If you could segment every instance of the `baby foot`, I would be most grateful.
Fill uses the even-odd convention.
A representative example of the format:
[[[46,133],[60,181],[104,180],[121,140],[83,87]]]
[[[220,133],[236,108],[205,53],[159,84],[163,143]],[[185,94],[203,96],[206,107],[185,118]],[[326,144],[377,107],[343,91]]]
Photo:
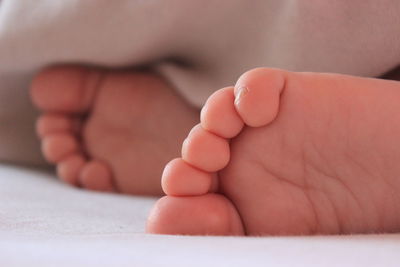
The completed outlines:
[[[67,183],[94,190],[105,191],[115,191],[131,194],[146,194],[161,195],[160,179],[162,168],[170,158],[178,155],[181,140],[183,140],[187,131],[198,119],[198,111],[190,106],[172,90],[167,83],[155,75],[122,71],[103,71],[98,69],[81,67],[55,67],[40,73],[33,82],[31,93],[33,101],[43,113],[37,124],[37,130],[42,142],[42,150],[46,158],[57,166],[58,176]]]
[[[296,73],[270,69],[256,69],[243,74],[234,88],[221,89],[210,97],[201,113],[201,124],[191,131],[182,148],[182,158],[174,160],[166,166],[162,179],[164,192],[168,195],[157,202],[148,219],[147,231],[151,233],[203,235],[277,235],[340,234],[377,232],[394,232],[400,230],[400,112],[400,82],[332,74]],[[218,194],[209,193],[213,179],[218,179]]]

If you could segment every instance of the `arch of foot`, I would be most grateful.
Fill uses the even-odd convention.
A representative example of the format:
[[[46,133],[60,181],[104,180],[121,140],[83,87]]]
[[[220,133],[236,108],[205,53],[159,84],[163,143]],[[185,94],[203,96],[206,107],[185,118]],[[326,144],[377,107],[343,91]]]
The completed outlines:
[[[151,233],[164,234],[186,234],[197,235],[201,234],[222,235],[244,235],[244,230],[239,215],[230,201],[223,196],[209,194],[214,173],[222,169],[229,163],[230,155],[229,139],[238,135],[245,125],[252,127],[265,126],[275,118],[278,112],[280,95],[285,85],[285,75],[283,71],[263,68],[251,70],[242,75],[236,84],[235,88],[231,87],[220,89],[210,96],[201,112],[201,124],[194,127],[183,144],[182,151],[182,158],[175,159],[166,166],[162,178],[163,191],[168,195],[158,202],[150,214],[146,230]],[[177,222],[176,218],[181,218]]]

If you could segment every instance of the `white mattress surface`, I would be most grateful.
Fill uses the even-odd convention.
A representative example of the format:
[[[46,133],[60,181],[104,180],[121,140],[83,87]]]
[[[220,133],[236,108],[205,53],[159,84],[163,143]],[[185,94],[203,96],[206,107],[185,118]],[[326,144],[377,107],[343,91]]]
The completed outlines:
[[[268,237],[256,238],[234,237],[202,237],[149,235],[143,233],[146,216],[155,199],[148,198],[95,193],[76,189],[62,184],[54,178],[52,174],[34,170],[10,166],[0,165],[0,266],[222,266],[400,266],[400,234],[353,236],[310,237]]]

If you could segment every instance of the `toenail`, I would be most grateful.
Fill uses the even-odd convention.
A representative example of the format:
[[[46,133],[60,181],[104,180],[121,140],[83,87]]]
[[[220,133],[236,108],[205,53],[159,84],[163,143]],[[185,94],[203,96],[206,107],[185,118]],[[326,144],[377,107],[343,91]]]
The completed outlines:
[[[239,105],[244,96],[246,96],[247,95],[249,91],[248,87],[243,86],[239,86],[237,90],[235,90],[235,102],[234,100],[235,104],[235,105]]]

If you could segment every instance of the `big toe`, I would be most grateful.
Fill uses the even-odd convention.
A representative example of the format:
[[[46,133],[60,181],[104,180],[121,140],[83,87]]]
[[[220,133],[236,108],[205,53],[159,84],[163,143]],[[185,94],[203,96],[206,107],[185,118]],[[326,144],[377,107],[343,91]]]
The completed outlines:
[[[170,234],[193,235],[244,235],[244,229],[239,215],[231,202],[224,196],[217,194],[206,194],[208,195],[189,197],[175,197],[167,196],[160,199],[153,208],[149,216],[147,223],[146,231],[155,234]]]
[[[74,112],[79,113],[87,111],[89,108],[95,93],[97,87],[99,86],[103,72],[97,69],[77,66],[58,66],[56,67],[51,67],[40,72],[34,79],[31,86],[31,97],[34,104],[41,110],[53,112]]]
[[[282,70],[265,68],[257,68],[244,73],[238,80],[235,86],[234,95],[235,93],[235,107],[245,124],[252,127],[258,127],[266,125],[274,120],[278,113],[280,98],[280,96],[285,87],[288,73]]]

